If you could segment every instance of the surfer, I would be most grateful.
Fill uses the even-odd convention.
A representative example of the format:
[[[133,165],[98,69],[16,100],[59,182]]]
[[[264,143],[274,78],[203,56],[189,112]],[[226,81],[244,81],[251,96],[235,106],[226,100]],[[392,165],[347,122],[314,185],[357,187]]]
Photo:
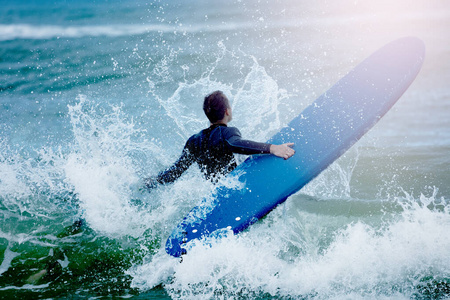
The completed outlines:
[[[293,156],[296,151],[292,149],[293,143],[287,143],[279,145],[258,142],[242,139],[240,131],[235,127],[228,127],[227,125],[232,119],[232,110],[227,97],[222,91],[215,91],[205,97],[203,107],[205,113],[210,122],[210,127],[203,130],[189,138],[185,145],[180,157],[172,166],[161,172],[157,176],[145,179],[145,186],[149,189],[153,188],[158,184],[164,184],[173,182],[177,179],[195,162],[198,164],[206,179],[216,182],[220,176],[225,175],[233,170],[237,165],[234,155],[234,153],[249,155],[258,154],[271,154],[282,158],[287,159]]]

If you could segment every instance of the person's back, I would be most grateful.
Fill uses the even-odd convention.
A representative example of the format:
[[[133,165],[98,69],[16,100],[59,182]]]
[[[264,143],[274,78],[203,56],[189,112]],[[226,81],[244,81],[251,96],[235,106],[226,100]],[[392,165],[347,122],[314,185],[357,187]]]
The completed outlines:
[[[188,139],[187,147],[207,179],[211,179],[220,175],[224,175],[232,171],[237,165],[232,151],[229,146],[227,148],[226,138],[229,134],[229,128],[222,124],[215,124]]]

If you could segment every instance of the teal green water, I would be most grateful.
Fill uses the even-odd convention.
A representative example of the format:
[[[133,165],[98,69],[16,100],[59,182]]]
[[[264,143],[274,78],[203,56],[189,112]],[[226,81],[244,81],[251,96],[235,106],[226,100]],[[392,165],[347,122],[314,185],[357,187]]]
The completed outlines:
[[[114,298],[151,299],[167,298],[196,299],[262,298],[289,299],[447,299],[450,295],[450,155],[450,87],[450,55],[448,41],[450,6],[444,1],[311,2],[299,1],[205,1],[176,2],[156,1],[29,1],[0,1],[0,145],[0,299],[59,299]],[[173,185],[163,186],[149,193],[140,190],[143,178],[157,173],[176,160],[187,138],[208,125],[201,109],[202,98],[212,90],[221,89],[232,99],[234,123],[248,139],[265,141],[363,59],[388,42],[409,34],[423,39],[428,51],[421,73],[397,104],[368,134],[320,176],[255,225],[240,235],[195,246],[182,262],[165,254],[164,243],[177,222],[201,199],[213,193],[215,187],[204,181],[194,167]]]

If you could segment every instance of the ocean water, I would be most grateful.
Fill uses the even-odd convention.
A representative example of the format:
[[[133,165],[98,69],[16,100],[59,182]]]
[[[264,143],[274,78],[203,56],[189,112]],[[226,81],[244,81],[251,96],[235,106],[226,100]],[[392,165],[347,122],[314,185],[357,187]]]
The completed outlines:
[[[450,25],[450,3],[444,0],[390,1],[260,1],[256,0],[214,1],[84,1],[9,1],[1,0],[0,21],[0,299],[168,298],[199,299],[450,299],[450,46],[448,32]],[[416,36],[424,40],[427,50],[424,66],[413,84],[389,113],[372,130],[317,178],[243,233],[217,241],[211,246],[195,246],[182,262],[165,254],[164,244],[176,223],[200,200],[213,192],[215,187],[203,180],[195,166],[175,183],[146,193],[139,189],[144,177],[154,175],[176,160],[187,138],[208,125],[201,109],[203,96],[219,88],[230,97],[235,118],[230,125],[238,127],[246,138],[263,141],[268,139],[363,59],[388,42],[404,36]]]

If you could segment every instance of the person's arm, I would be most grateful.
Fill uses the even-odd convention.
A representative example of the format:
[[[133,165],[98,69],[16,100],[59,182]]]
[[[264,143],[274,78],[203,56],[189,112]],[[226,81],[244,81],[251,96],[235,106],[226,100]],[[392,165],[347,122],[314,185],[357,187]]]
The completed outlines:
[[[269,153],[281,158],[287,159],[294,155],[296,151],[291,148],[294,144],[292,143],[287,143],[279,145],[258,142],[247,140],[242,139],[240,131],[236,128],[232,127],[229,130],[229,135],[226,139],[228,144],[234,153],[244,154],[248,155]]]
[[[270,153],[270,148],[271,144],[263,143],[247,140],[242,139],[240,131],[234,127],[227,128],[225,140],[233,153],[243,154],[250,155],[257,154]]]
[[[155,177],[151,177],[144,180],[146,188],[151,189],[155,187],[158,184],[172,183],[182,175],[190,166],[194,161],[187,146],[188,144],[186,143],[181,156],[172,166],[161,172]]]

